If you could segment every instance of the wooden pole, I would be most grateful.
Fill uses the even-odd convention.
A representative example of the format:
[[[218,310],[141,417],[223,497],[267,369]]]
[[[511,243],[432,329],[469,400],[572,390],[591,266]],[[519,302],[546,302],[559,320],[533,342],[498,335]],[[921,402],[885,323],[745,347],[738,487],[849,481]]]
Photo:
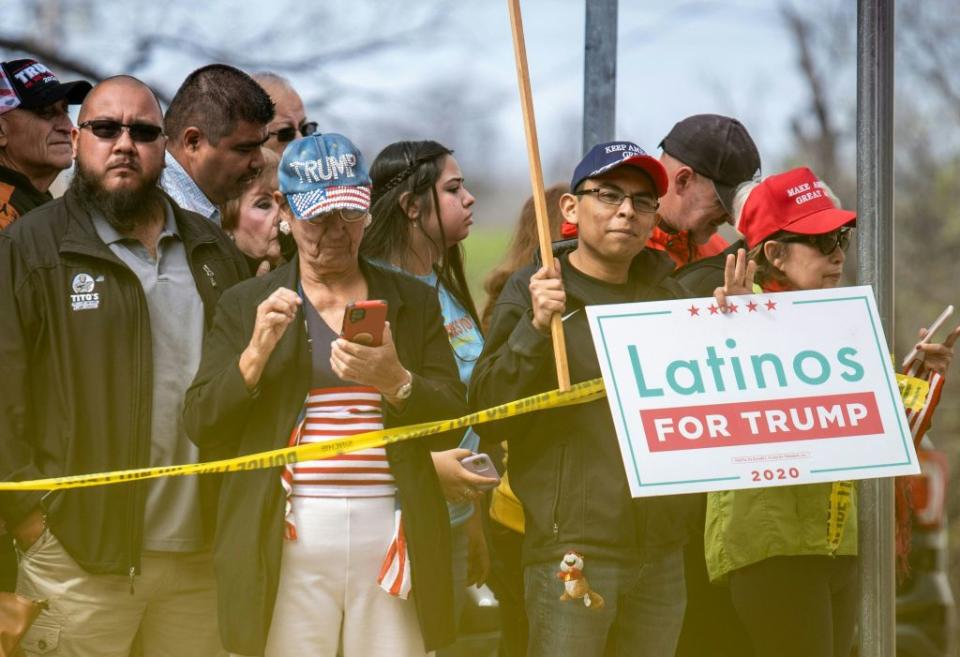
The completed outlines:
[[[541,164],[529,77],[519,0],[508,0],[518,81],[525,131],[531,181],[541,257],[544,266],[553,270],[554,261]],[[562,322],[559,314],[554,314],[551,319],[551,332],[559,389],[566,390],[570,389],[570,381]]]

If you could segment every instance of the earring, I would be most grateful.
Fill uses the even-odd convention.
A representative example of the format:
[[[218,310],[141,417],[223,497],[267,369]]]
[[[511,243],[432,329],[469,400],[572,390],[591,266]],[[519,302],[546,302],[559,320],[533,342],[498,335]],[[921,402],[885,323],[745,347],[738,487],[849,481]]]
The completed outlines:
[[[289,235],[291,231],[288,221],[284,219],[279,222],[278,228],[281,233],[285,235]]]

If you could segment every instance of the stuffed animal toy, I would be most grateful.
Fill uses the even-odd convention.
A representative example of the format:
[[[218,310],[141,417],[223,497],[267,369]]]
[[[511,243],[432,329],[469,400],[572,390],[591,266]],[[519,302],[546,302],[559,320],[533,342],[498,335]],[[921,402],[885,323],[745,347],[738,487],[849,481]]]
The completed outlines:
[[[561,562],[560,569],[556,574],[559,579],[564,582],[564,592],[559,600],[564,601],[582,599],[585,606],[592,609],[602,609],[605,603],[603,597],[591,589],[588,581],[583,573],[584,566],[583,555],[572,551],[565,554]]]

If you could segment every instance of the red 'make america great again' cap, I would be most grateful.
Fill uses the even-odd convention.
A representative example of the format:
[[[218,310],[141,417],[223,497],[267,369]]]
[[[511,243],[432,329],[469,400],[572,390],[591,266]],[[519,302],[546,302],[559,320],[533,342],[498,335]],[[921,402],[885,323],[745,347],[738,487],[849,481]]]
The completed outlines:
[[[736,228],[744,237],[749,247],[753,248],[767,238],[782,230],[801,235],[816,235],[829,233],[856,221],[856,213],[839,208],[830,197],[823,182],[819,180],[809,168],[803,167],[765,178],[750,193],[743,206]]]

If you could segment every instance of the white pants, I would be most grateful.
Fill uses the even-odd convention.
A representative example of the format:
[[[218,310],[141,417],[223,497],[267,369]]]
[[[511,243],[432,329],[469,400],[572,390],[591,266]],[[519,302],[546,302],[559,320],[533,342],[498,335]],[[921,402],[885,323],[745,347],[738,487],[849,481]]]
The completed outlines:
[[[395,501],[393,497],[367,498],[297,498],[292,501],[298,537],[296,541],[284,541],[278,593],[264,657],[335,657],[342,642],[342,657],[423,657],[425,653],[412,594],[406,601],[393,597],[378,587],[377,577],[393,535]]]

